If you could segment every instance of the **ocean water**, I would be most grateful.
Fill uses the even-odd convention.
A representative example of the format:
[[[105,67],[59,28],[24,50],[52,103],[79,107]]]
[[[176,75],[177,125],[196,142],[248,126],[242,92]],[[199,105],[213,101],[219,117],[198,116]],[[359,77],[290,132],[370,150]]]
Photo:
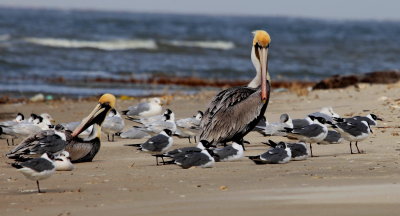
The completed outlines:
[[[400,68],[400,22],[386,21],[345,21],[279,17],[243,17],[157,14],[89,11],[36,10],[4,8],[0,8],[0,93],[13,92],[40,92],[50,94],[63,94],[77,96],[95,95],[104,92],[109,92],[121,95],[145,95],[179,91],[193,93],[205,87],[199,87],[164,85],[135,84],[115,82],[96,82],[96,80],[115,80],[144,79],[161,76],[170,77],[195,77],[203,79],[238,80],[250,80],[256,74],[250,58],[252,31],[258,29],[265,29],[270,33],[272,40],[269,53],[269,71],[273,80],[299,80],[316,81],[337,74],[357,74],[380,70]]]

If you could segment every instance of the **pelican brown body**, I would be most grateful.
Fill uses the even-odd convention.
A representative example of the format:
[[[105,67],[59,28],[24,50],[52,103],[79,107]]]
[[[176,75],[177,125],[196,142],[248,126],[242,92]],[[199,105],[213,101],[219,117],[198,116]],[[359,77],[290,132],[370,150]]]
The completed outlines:
[[[110,94],[105,94],[100,97],[98,105],[94,109],[81,123],[72,133],[66,133],[68,143],[65,149],[70,154],[71,162],[75,163],[84,162],[91,162],[100,149],[101,143],[100,139],[101,135],[101,125],[106,117],[108,112],[113,108],[115,108],[116,99],[114,95]],[[79,134],[92,125],[94,125],[93,129],[91,133],[87,138],[83,139],[78,137]]]
[[[235,87],[224,90],[217,94],[211,102],[203,117],[200,125],[201,129],[200,134],[200,140],[206,140],[211,143],[225,143],[231,141],[243,144],[243,137],[249,133],[257,124],[264,115],[268,105],[270,92],[270,81],[268,73],[268,50],[271,39],[268,33],[262,30],[254,31],[254,36],[251,57],[253,63],[256,69],[257,73],[253,80],[247,86],[241,87]]]

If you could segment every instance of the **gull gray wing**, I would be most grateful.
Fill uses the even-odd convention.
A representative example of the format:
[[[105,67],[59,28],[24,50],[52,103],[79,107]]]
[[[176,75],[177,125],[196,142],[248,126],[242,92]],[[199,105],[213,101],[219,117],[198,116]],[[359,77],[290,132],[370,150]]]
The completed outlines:
[[[350,123],[344,122],[342,123],[337,123],[336,125],[340,128],[347,133],[348,133],[353,136],[359,136],[363,133],[368,133],[368,126],[367,126],[361,122],[356,122]]]
[[[132,106],[128,107],[128,112],[126,112],[126,115],[131,116],[136,116],[143,112],[149,111],[150,109],[150,104],[146,102],[142,102],[144,103],[140,103],[135,106]]]
[[[268,161],[270,163],[279,163],[284,158],[288,157],[288,155],[286,151],[284,149],[280,148],[273,148],[262,154],[260,156],[261,159],[264,160]]]
[[[324,132],[323,127],[317,124],[312,124],[305,127],[296,129],[293,130],[292,133],[301,135],[309,137],[315,137],[319,135]]]
[[[159,134],[151,138],[141,145],[142,148],[147,150],[156,152],[157,151],[162,151],[169,143],[169,137]]]
[[[214,149],[214,153],[217,155],[219,160],[222,160],[234,155],[238,153],[238,150],[234,148],[231,146],[226,146],[226,147],[219,149]]]
[[[175,159],[175,162],[183,168],[185,169],[189,168],[193,166],[200,166],[209,162],[210,160],[210,158],[206,155],[200,152],[196,152],[194,153],[186,154],[185,156]]]
[[[37,172],[43,172],[41,171],[51,170],[55,168],[55,166],[49,161],[43,158],[35,158],[30,160],[29,160],[20,164],[21,166],[29,168]]]

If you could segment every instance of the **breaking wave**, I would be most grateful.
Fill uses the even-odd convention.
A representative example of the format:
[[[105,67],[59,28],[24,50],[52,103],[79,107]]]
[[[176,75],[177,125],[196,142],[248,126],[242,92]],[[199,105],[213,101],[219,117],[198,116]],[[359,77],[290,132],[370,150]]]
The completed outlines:
[[[157,49],[157,43],[153,40],[138,39],[130,40],[120,40],[98,41],[94,41],[72,40],[68,39],[48,38],[25,38],[24,41],[34,44],[39,45],[52,47],[65,48],[91,48],[110,51],[115,50],[141,49]]]
[[[174,40],[170,41],[165,41],[164,43],[171,46],[186,47],[194,47],[210,49],[214,49],[227,50],[235,48],[235,44],[233,42],[227,41],[229,42],[221,41],[185,41]]]

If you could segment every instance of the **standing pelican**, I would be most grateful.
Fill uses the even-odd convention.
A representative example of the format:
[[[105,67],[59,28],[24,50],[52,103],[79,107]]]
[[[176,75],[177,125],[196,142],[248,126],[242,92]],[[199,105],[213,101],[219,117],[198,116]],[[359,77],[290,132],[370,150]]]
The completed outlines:
[[[252,62],[256,69],[257,73],[253,80],[247,86],[241,87],[235,87],[224,90],[217,94],[211,102],[203,117],[200,126],[200,140],[206,140],[212,143],[225,143],[231,141],[238,143],[243,144],[243,137],[249,133],[257,124],[264,115],[269,101],[270,87],[270,79],[268,73],[268,51],[271,39],[268,33],[262,30],[258,30],[254,32],[253,46],[251,53]]]
[[[91,162],[100,149],[101,126],[107,115],[110,110],[115,107],[116,99],[114,95],[110,94],[105,94],[100,97],[98,105],[94,109],[86,118],[82,120],[81,124],[71,133],[73,134],[68,134],[67,139],[68,144],[64,149],[70,153],[71,162],[75,163],[82,162]],[[79,134],[92,125],[94,125],[91,133],[88,138],[83,139],[78,137]]]

